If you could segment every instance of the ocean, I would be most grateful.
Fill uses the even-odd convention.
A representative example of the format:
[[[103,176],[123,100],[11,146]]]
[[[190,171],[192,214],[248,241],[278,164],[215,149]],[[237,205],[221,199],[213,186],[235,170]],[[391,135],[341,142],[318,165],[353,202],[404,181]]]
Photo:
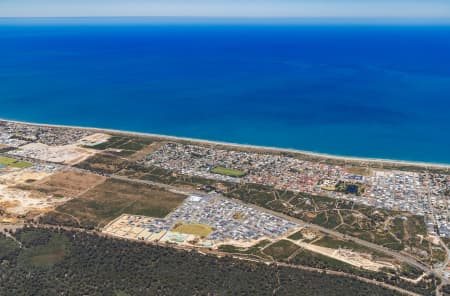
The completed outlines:
[[[284,22],[225,22],[155,19],[125,20],[65,19],[0,19],[0,118],[47,123],[109,128],[248,144],[290,148],[339,155],[443,163],[450,164],[450,25],[408,25],[332,24]]]

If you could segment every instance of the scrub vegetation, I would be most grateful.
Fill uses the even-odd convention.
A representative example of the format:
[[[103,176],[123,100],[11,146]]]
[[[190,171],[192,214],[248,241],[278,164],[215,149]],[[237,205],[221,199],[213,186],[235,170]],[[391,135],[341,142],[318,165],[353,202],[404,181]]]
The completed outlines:
[[[182,295],[190,294],[203,295],[274,295],[298,295],[300,290],[302,295],[395,295],[399,294],[381,287],[361,282],[355,279],[286,267],[239,260],[229,257],[218,258],[214,256],[200,254],[194,251],[185,251],[128,241],[97,236],[85,233],[42,229],[22,229],[16,235],[17,239],[28,237],[27,242],[23,248],[3,257],[0,266],[0,290],[2,295],[9,296],[24,295],[49,296],[65,294],[72,295]],[[33,239],[28,238],[31,231]]]
[[[141,215],[155,217],[164,217],[183,202],[186,196],[170,192],[163,189],[144,184],[115,179],[108,179],[103,183],[86,192],[79,197],[71,200],[64,204],[57,207],[55,211],[49,213],[41,219],[41,222],[51,224],[71,226],[80,226],[91,229],[96,227],[100,227],[105,225],[122,214]]]

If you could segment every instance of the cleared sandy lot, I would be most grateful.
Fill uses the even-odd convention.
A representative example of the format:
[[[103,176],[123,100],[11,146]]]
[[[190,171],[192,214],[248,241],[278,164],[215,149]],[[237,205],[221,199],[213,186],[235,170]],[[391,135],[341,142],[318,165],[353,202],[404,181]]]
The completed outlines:
[[[41,212],[46,212],[52,209],[58,205],[66,202],[70,199],[66,198],[53,198],[40,193],[22,190],[21,189],[13,188],[0,184],[0,210],[4,211],[6,214],[13,215],[25,215],[31,212],[37,214]]]
[[[95,133],[79,140],[76,144],[82,146],[93,146],[101,144],[107,142],[111,137],[112,136],[107,134],[101,133]]]
[[[40,143],[32,143],[23,146],[16,150],[10,151],[9,154],[21,156],[51,162],[72,165],[76,164],[97,153],[98,152],[94,150],[76,146],[77,145],[57,146],[50,146]]]
[[[99,184],[103,183],[106,178],[98,175],[71,170],[60,171],[53,173],[50,171],[36,171],[32,168],[15,171],[6,174],[0,175],[0,210],[5,214],[4,217],[8,218],[22,216],[33,217],[42,213],[48,212],[91,189]]]
[[[328,248],[301,242],[293,242],[303,248],[310,251],[329,257],[333,258],[352,265],[357,267],[361,267],[368,270],[378,271],[382,268],[386,268],[397,269],[394,265],[388,262],[383,262],[375,261],[370,255],[362,253],[344,249],[336,249]]]
[[[41,180],[51,175],[53,173],[47,172],[40,172],[36,171],[32,168],[26,168],[28,169],[16,170],[12,171],[8,173],[1,175],[0,176],[0,184],[8,185],[13,186],[15,185],[29,183]]]
[[[78,196],[91,189],[99,184],[103,183],[106,179],[105,177],[89,173],[82,172],[74,170],[63,170],[65,171],[60,171],[38,181],[33,183],[20,186],[20,189],[24,189],[57,197],[62,197],[73,198]]]

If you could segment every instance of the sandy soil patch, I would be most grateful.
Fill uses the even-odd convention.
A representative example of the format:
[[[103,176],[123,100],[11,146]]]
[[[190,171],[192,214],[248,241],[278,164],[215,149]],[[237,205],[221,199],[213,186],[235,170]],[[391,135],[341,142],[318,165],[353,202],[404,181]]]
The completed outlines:
[[[15,185],[29,183],[41,180],[51,175],[51,173],[47,172],[37,172],[35,171],[31,168],[27,169],[21,170],[11,172],[6,174],[0,175],[0,184],[11,185]]]
[[[323,247],[301,242],[296,244],[307,250],[317,253],[339,260],[357,267],[361,267],[368,270],[378,271],[382,268],[386,268],[397,269],[393,264],[386,262],[380,262],[373,260],[372,256],[368,254],[365,254],[344,249],[335,249]]]
[[[76,197],[96,186],[104,182],[106,178],[102,176],[73,170],[64,170],[53,174],[37,182],[27,185],[23,185],[19,188],[43,193],[50,196],[71,198]]]
[[[79,140],[76,144],[82,146],[93,146],[101,144],[107,142],[111,137],[112,136],[107,134],[101,133],[97,133],[90,135]]]
[[[17,215],[25,215],[32,211],[33,211],[37,214],[41,212],[45,212],[55,207],[60,204],[67,202],[69,200],[66,198],[53,198],[34,192],[22,190],[15,188],[11,188],[4,185],[0,185],[0,209],[8,214]]]
[[[17,224],[23,222],[23,220],[16,217],[10,217],[4,216],[0,216],[0,223],[13,224]]]
[[[8,152],[9,154],[27,157],[51,162],[72,165],[76,164],[80,162],[97,153],[96,150],[79,147],[75,145],[59,146],[50,146],[40,143],[32,143],[23,146],[16,150]]]
[[[176,232],[169,231],[165,233],[165,235],[160,238],[160,242],[174,243],[180,245],[192,245],[191,241],[192,242],[196,241],[200,238],[198,236],[191,234]]]

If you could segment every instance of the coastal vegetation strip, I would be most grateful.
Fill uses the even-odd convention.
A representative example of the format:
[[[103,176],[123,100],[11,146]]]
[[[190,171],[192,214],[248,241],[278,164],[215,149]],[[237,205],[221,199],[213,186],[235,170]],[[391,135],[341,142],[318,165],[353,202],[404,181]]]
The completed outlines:
[[[354,166],[356,170],[363,169],[381,168],[388,169],[392,169],[404,171],[427,171],[435,173],[450,173],[450,164],[420,162],[397,160],[368,158],[344,156],[332,155],[300,150],[275,147],[268,147],[244,144],[230,143],[210,140],[206,140],[166,135],[127,131],[112,129],[50,124],[16,121],[0,119],[0,125],[11,124],[30,126],[38,128],[61,129],[71,129],[110,134],[115,136],[124,137],[135,137],[145,139],[148,141],[173,141],[186,144],[191,144],[237,151],[243,151],[274,154],[295,157],[303,160],[307,160],[328,163],[332,165],[341,165]],[[107,149],[99,145],[98,149]]]

